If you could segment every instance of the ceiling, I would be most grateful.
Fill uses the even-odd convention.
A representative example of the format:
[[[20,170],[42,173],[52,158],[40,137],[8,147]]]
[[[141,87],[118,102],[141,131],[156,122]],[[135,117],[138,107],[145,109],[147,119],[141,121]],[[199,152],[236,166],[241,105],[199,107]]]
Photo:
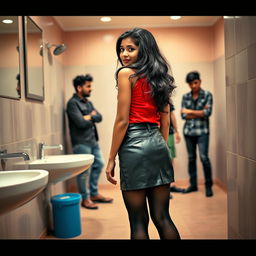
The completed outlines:
[[[0,16],[0,34],[7,33],[18,33],[18,16]],[[3,20],[6,19],[12,19],[13,21],[13,23],[11,24],[6,24],[2,23],[2,19]]]
[[[175,27],[208,26],[212,26],[222,16],[182,16],[182,18],[178,20],[171,20],[169,16],[109,16],[113,19],[109,22],[104,22],[100,21],[101,16],[53,16],[57,23],[59,24],[63,31],[73,31],[86,30],[109,29],[121,28],[142,27]]]

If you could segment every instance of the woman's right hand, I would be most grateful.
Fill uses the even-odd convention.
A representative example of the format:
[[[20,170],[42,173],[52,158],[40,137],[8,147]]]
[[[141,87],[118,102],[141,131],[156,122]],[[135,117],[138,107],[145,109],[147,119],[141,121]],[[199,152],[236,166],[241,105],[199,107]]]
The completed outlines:
[[[107,180],[111,183],[115,185],[117,184],[117,181],[112,177],[114,177],[114,173],[115,165],[116,165],[115,160],[109,160],[107,166],[106,170],[106,174]]]

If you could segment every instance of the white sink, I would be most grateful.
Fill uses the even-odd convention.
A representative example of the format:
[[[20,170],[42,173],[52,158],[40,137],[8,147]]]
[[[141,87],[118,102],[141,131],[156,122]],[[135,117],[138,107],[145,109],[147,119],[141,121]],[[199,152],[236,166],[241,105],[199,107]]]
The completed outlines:
[[[0,171],[0,215],[8,212],[12,210],[21,206],[31,200],[35,197],[47,186],[48,180],[48,171],[44,170],[14,170],[10,171]]]
[[[73,177],[76,176],[86,170],[88,170],[94,161],[94,155],[88,154],[67,154],[65,155],[51,155],[47,156],[46,155],[44,159],[39,159],[29,162],[28,163],[28,168],[31,169],[43,169],[48,171],[49,173],[49,183],[54,183],[54,184],[61,181],[64,181]]]

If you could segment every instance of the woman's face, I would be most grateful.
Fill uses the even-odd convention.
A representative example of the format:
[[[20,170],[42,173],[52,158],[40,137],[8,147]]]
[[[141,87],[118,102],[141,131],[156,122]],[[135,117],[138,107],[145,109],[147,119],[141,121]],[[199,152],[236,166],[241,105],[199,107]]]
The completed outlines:
[[[123,65],[126,66],[135,63],[137,60],[139,51],[138,46],[135,45],[130,37],[129,37],[127,38],[126,38],[121,41],[120,50],[120,57]]]

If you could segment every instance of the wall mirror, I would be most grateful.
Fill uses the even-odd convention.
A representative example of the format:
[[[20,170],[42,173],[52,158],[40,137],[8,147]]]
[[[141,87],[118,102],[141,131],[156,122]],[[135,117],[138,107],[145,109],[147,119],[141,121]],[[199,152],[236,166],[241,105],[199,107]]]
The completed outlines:
[[[16,99],[20,99],[21,96],[20,91],[20,75],[19,54],[20,50],[19,43],[19,29],[18,16],[0,16],[0,96],[2,97]]]
[[[25,81],[26,97],[32,99],[43,101],[44,99],[44,89],[43,66],[43,39],[42,30],[29,16],[24,16],[23,19],[24,43],[24,59]]]

